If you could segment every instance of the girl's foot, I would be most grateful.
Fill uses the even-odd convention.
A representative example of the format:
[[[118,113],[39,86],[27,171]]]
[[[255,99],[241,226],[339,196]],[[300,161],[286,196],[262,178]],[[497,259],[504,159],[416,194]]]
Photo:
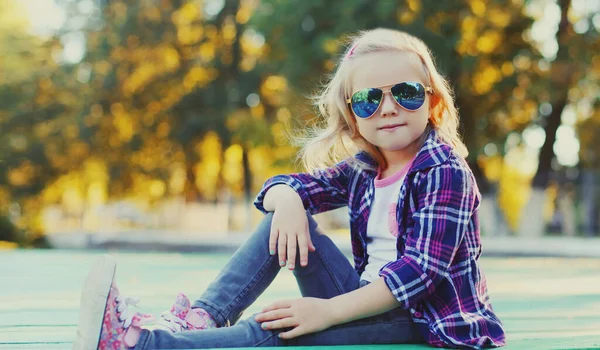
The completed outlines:
[[[92,267],[85,282],[81,299],[80,315],[74,349],[99,349],[103,350],[124,349],[130,348],[136,345],[141,332],[140,326],[151,322],[153,317],[128,310],[128,306],[137,304],[138,300],[134,298],[120,296],[114,278],[116,267],[116,261],[111,256],[102,256]]]
[[[183,293],[179,293],[171,309],[162,313],[158,323],[159,327],[170,331],[174,333],[191,330],[200,330],[214,328],[218,327],[211,315],[203,309],[199,308],[192,309],[190,301]]]

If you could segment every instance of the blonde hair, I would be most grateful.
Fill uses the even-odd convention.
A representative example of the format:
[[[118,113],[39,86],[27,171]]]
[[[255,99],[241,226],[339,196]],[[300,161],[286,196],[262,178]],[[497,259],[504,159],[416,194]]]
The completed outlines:
[[[378,148],[367,141],[360,134],[353,114],[345,101],[351,94],[351,61],[353,57],[381,51],[391,51],[410,52],[416,54],[420,60],[427,78],[426,84],[433,88],[433,93],[430,97],[430,115],[426,133],[432,128],[436,130],[440,139],[451,146],[457,154],[466,157],[468,152],[458,133],[458,114],[449,84],[436,69],[430,50],[421,40],[405,32],[387,29],[376,29],[361,32],[350,38],[350,43],[343,57],[339,60],[336,71],[320,93],[313,98],[314,102],[324,119],[324,125],[314,127],[303,137],[295,138],[302,146],[298,155],[306,169],[310,171],[320,168],[329,167],[347,157],[355,167],[373,169],[373,166],[353,157],[356,151],[366,151],[382,169],[387,169],[387,162]]]

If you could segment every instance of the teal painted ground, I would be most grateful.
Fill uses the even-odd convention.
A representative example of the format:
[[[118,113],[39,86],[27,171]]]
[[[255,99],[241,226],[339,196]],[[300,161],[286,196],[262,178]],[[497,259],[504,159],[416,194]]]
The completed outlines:
[[[600,349],[600,259],[516,258],[484,258],[481,263],[488,278],[488,284],[493,304],[507,330],[509,344],[505,349]],[[81,286],[90,265],[102,252],[58,251],[30,251],[15,250],[0,252],[0,349],[70,349],[76,327]],[[141,298],[141,312],[159,313],[170,307],[177,292],[182,291],[192,298],[199,295],[227,261],[229,254],[121,253],[114,253],[118,261],[117,280],[121,291],[127,295],[135,295]],[[283,271],[268,291],[245,314],[250,315],[274,300],[300,296],[290,271]],[[424,349],[428,346],[399,346],[339,347],[334,349]]]

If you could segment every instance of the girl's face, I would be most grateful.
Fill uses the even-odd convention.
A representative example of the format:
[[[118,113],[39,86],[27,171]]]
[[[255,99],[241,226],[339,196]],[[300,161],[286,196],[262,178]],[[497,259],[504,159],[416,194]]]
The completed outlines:
[[[390,92],[386,92],[377,111],[367,119],[359,118],[354,115],[359,131],[363,138],[380,149],[386,160],[412,158],[416,153],[420,145],[420,140],[426,128],[429,116],[429,96],[426,92],[424,104],[416,111],[410,111],[400,106],[394,99]],[[410,52],[388,51],[382,51],[355,57],[353,63],[352,92],[367,88],[381,88],[388,91],[391,86],[403,82],[419,82],[425,87],[429,86],[421,63],[416,54]]]

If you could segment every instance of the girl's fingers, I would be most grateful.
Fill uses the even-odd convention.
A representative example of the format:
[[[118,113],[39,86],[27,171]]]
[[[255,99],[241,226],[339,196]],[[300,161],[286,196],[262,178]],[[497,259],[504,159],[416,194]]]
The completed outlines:
[[[286,262],[287,244],[287,234],[279,232],[278,242],[278,246],[277,251],[278,249],[279,264],[281,267],[285,266]]]
[[[277,240],[278,234],[279,232],[277,228],[272,225],[271,228],[269,240],[269,247],[270,255],[275,255],[276,249]]]
[[[289,331],[280,333],[278,336],[282,339],[291,339],[305,334],[305,333],[300,325],[299,327],[296,327]]]
[[[274,310],[286,308],[289,308],[291,305],[290,301],[286,300],[281,300],[274,303],[273,303],[266,307],[262,309],[262,313]]]
[[[278,309],[266,312],[256,315],[255,320],[258,322],[263,322],[277,320],[285,318],[290,317],[292,316],[291,312],[289,308],[284,308],[282,309]]]
[[[288,237],[287,246],[287,252],[288,266],[289,270],[293,270],[295,266],[296,257],[297,243],[298,235],[296,234],[294,235],[290,235],[290,237]]]
[[[300,256],[300,264],[301,266],[305,266],[307,265],[308,257],[309,243],[307,238],[305,234],[302,234],[298,235],[298,248]]]
[[[306,231],[306,236],[308,240],[308,249],[312,252],[316,251],[316,249],[312,241],[312,240],[309,229],[308,224],[307,222]]]
[[[277,320],[268,322],[265,322],[261,324],[261,328],[264,330],[268,330],[284,328],[297,326],[297,322],[291,317],[281,319]]]

